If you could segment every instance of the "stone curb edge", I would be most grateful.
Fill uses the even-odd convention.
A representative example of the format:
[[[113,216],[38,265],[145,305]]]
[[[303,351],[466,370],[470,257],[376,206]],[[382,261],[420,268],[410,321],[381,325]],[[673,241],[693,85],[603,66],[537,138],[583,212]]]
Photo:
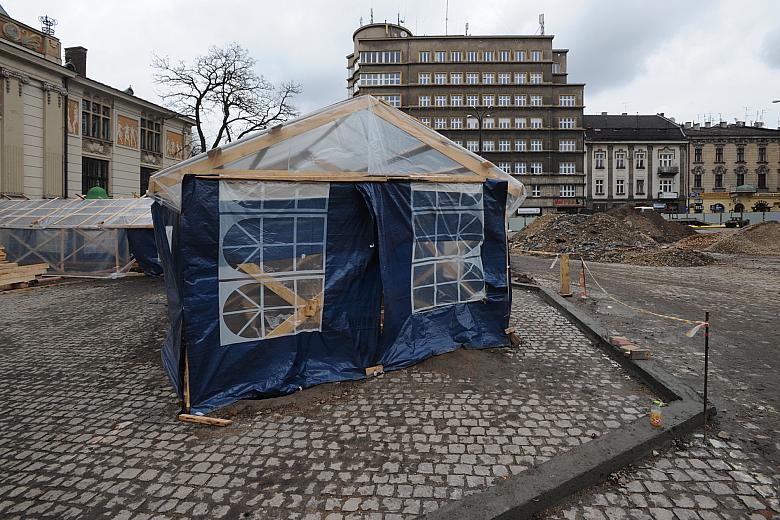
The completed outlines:
[[[696,429],[702,424],[704,411],[702,401],[696,391],[672,375],[656,360],[630,360],[608,342],[606,330],[572,304],[548,289],[534,285],[512,282],[514,287],[537,291],[544,301],[555,307],[599,347],[645,384],[669,402],[663,413],[664,427],[659,429],[651,426],[647,417],[643,417],[621,428],[561,454],[536,467],[500,482],[484,491],[447,504],[423,517],[432,520],[530,519],[535,514],[557,503],[580,490],[602,482],[613,472],[648,455],[654,449],[664,446],[673,439]],[[715,415],[715,408],[711,405],[707,411],[708,415]]]

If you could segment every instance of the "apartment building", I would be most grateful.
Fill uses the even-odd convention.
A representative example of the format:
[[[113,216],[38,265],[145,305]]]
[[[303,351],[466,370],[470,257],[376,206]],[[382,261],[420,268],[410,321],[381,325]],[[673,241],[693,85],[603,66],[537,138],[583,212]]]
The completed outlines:
[[[764,128],[762,123],[747,125],[740,120],[733,124],[724,122],[699,124],[685,123],[684,130],[689,139],[689,153],[690,161],[688,167],[691,189],[691,212],[780,211],[780,129]]]
[[[479,154],[507,172],[517,176],[527,187],[529,195],[524,207],[538,208],[538,212],[577,211],[585,206],[583,103],[583,84],[567,82],[567,50],[553,48],[553,36],[500,35],[496,36],[414,36],[406,27],[381,22],[360,27],[353,35],[354,51],[347,56],[347,87],[349,96],[371,94],[408,113],[468,150]]]
[[[9,17],[4,11],[0,13],[0,140],[0,197],[11,198],[24,197],[34,199],[72,196],[86,193],[92,186],[101,186],[112,196],[123,197],[145,194],[151,174],[188,156],[192,121],[156,104],[134,96],[131,87],[122,90],[106,85],[87,76],[87,49],[80,47],[67,48],[63,65],[61,43],[54,35],[33,28]]]
[[[652,206],[659,210],[678,212],[685,207],[687,188],[685,173],[687,162],[687,138],[678,124],[660,114],[654,115],[611,115],[603,112],[599,115],[584,115],[586,149],[587,197],[589,207],[597,211],[628,203],[644,206]]]

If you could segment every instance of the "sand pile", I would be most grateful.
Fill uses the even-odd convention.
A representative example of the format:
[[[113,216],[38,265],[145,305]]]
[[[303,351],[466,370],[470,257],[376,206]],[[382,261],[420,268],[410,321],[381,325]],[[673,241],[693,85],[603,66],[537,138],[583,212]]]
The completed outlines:
[[[740,229],[721,238],[705,249],[706,252],[723,253],[757,255],[780,255],[780,223],[772,221],[756,224]]]

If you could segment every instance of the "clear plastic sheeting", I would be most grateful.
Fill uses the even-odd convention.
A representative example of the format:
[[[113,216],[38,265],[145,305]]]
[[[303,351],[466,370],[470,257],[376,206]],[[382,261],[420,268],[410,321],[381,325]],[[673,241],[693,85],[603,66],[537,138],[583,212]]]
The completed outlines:
[[[484,239],[484,218],[482,185],[465,184],[412,183],[412,224],[414,236],[412,259],[412,293],[413,313],[432,308],[479,300],[485,298],[485,283],[481,255],[481,250]]]
[[[89,200],[75,199],[26,200],[14,201],[0,201],[0,227],[17,229],[26,228],[80,228],[85,229],[108,228],[152,228],[151,207],[153,200],[149,198],[131,198],[129,199],[93,199]]]
[[[220,339],[222,346],[321,330],[325,271],[325,259],[329,184],[240,181],[221,181],[219,186],[220,250],[219,263]]]

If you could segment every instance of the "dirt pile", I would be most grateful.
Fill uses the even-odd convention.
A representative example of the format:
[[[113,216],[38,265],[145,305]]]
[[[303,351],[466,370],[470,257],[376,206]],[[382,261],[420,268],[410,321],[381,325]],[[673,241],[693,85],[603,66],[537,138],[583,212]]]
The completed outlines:
[[[723,253],[757,255],[765,255],[780,256],[780,223],[772,221],[756,224],[748,226],[726,236],[717,241],[705,249],[705,251],[716,253]]]
[[[662,215],[653,211],[647,211],[641,212],[636,210],[633,206],[627,204],[608,210],[607,214],[621,220],[630,228],[650,236],[655,241],[661,243],[673,243],[688,236],[695,235],[696,231],[686,225],[664,219]]]
[[[703,251],[725,237],[731,235],[735,230],[731,229],[727,229],[722,231],[709,233],[697,233],[679,240],[675,244],[676,247],[687,250]]]

